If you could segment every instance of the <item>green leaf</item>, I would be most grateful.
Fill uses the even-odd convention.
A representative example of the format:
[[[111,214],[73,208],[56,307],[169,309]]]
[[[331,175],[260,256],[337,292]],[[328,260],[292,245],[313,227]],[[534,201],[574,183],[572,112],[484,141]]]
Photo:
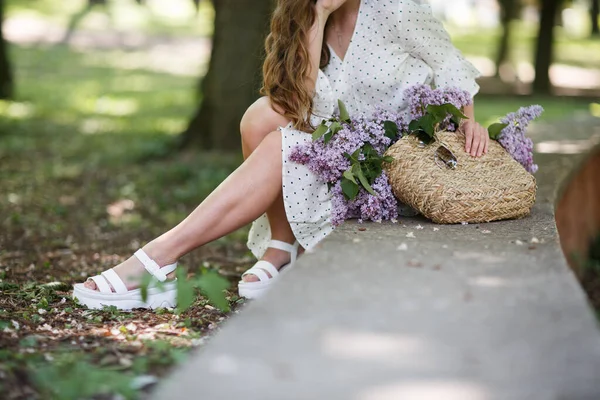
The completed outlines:
[[[420,130],[420,127],[419,120],[412,120],[409,124],[409,131],[412,133],[416,133],[416,131]]]
[[[228,280],[214,272],[209,272],[202,275],[197,279],[197,284],[201,291],[215,307],[219,308],[222,311],[229,311],[229,305],[224,292],[230,285]]]
[[[384,156],[383,159],[383,161],[387,163],[391,163],[395,161],[395,159],[393,157],[389,156]]]
[[[462,119],[468,119],[468,118],[462,111],[452,104],[450,103],[446,103],[445,105],[446,109],[449,113],[455,117]]]
[[[194,303],[195,297],[194,288],[192,284],[187,278],[187,272],[185,268],[179,268],[177,271],[177,307],[178,311],[182,312],[186,310]]]
[[[313,141],[315,141],[322,137],[329,129],[329,128],[325,123],[325,121],[323,121],[319,127],[314,131],[312,135]]]
[[[338,106],[340,113],[340,120],[345,122],[349,123],[351,122],[349,114],[345,105],[341,100],[338,100]]]
[[[397,138],[399,131],[397,124],[392,121],[384,121],[383,126],[384,126],[385,136],[391,139],[391,140],[395,140]]]
[[[488,127],[489,137],[494,140],[498,140],[499,137],[503,129],[504,130],[508,125],[509,124],[499,123],[494,123]]]
[[[426,108],[426,114],[424,115],[429,115],[440,122],[444,120],[446,117],[448,113],[448,111],[445,105],[428,105]]]
[[[427,145],[431,144],[434,141],[433,137],[422,131],[421,131],[417,133],[417,136],[419,139],[420,140]]]
[[[351,155],[347,153],[344,153],[344,155],[347,159],[351,161],[352,164],[356,164],[360,162],[358,159],[359,155],[360,155],[361,149],[359,148]]]
[[[359,192],[359,185],[345,178],[342,178],[341,183],[341,187],[344,194],[348,200],[354,200],[358,194]]]
[[[335,133],[330,130],[323,136],[324,142],[325,144],[329,143],[333,137],[334,134]]]
[[[359,184],[356,181],[356,180],[352,171],[352,168],[350,168],[343,173],[343,177],[351,181],[355,184]]]
[[[436,122],[437,122],[433,116],[427,114],[422,117],[420,121],[420,125],[423,131],[425,131],[432,139],[435,132],[435,128]]]
[[[141,293],[142,301],[146,302],[146,301],[148,297],[148,290],[149,286],[153,279],[153,276],[149,274],[144,274],[142,277],[140,284],[140,289]]]
[[[377,195],[374,191],[363,173],[362,169],[359,167],[358,169],[357,167],[355,171],[353,168],[353,171],[358,178],[363,187],[371,194],[375,196],[377,196]]]

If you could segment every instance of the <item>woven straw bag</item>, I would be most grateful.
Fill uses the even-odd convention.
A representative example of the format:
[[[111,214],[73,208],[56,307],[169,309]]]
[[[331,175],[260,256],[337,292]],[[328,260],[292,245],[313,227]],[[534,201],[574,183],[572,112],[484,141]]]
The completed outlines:
[[[424,147],[414,135],[404,137],[388,149],[386,155],[393,157],[395,161],[384,166],[394,193],[399,200],[416,209],[426,217],[439,224],[470,223],[479,223],[499,220],[519,218],[529,215],[535,200],[537,188],[535,178],[516,161],[494,140],[490,141],[488,153],[480,158],[473,158],[465,150],[465,137],[463,133],[447,132],[438,132],[436,136],[436,141]],[[447,150],[451,152],[452,158],[449,165],[445,162],[450,154]],[[457,162],[454,166],[452,160]]]

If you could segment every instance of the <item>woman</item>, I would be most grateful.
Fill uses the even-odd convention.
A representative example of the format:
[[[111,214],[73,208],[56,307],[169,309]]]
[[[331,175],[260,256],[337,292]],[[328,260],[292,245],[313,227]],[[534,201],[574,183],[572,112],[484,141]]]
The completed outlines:
[[[132,257],[116,267],[75,286],[74,296],[90,307],[113,305],[119,308],[175,306],[176,290],[172,277],[179,258],[190,251],[225,235],[254,221],[248,241],[249,248],[260,261],[243,275],[239,285],[240,295],[250,298],[260,297],[276,279],[280,269],[294,263],[299,252],[313,247],[333,230],[330,221],[330,197],[326,186],[303,166],[288,161],[288,153],[295,146],[311,139],[312,127],[333,114],[338,98],[343,101],[351,114],[368,113],[378,107],[397,112],[405,108],[403,90],[410,85],[427,83],[439,86],[456,86],[476,95],[478,71],[454,48],[441,24],[432,15],[429,6],[415,0],[279,0],[272,19],[271,32],[266,42],[267,57],[264,66],[264,96],[247,110],[241,122],[241,133],[245,162],[233,173],[181,223],[145,246]],[[487,131],[474,121],[474,106],[464,110],[469,119],[462,127],[467,137],[466,149],[474,158],[486,153],[489,141]],[[151,288],[147,302],[142,302],[138,286],[146,271],[164,283],[162,290]]]

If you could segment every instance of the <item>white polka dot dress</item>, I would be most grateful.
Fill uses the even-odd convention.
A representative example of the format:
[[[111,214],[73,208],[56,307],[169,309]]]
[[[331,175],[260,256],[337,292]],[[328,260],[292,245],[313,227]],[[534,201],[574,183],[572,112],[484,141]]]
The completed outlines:
[[[363,113],[370,114],[378,108],[394,112],[403,112],[408,107],[402,92],[410,85],[429,84],[437,87],[454,86],[466,90],[474,96],[479,89],[476,79],[481,74],[452,44],[449,36],[439,21],[433,16],[429,4],[416,0],[362,0],[352,40],[343,61],[330,47],[332,56],[329,64],[319,72],[315,93],[312,122],[316,127],[323,118],[329,118],[336,110],[338,98],[343,101],[351,116]],[[305,249],[311,249],[334,230],[330,222],[331,200],[327,185],[305,167],[288,160],[290,151],[296,146],[312,140],[310,133],[295,130],[289,125],[280,129],[282,134],[282,158],[283,196],[287,218],[298,241]],[[248,246],[257,258],[261,258],[267,248],[271,235],[268,218],[264,215],[253,223],[248,240]]]

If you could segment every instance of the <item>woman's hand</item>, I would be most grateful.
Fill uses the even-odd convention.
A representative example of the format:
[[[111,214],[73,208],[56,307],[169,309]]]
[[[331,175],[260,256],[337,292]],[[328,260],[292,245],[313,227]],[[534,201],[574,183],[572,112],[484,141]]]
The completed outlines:
[[[479,157],[482,155],[487,153],[490,140],[488,130],[476,122],[471,119],[466,121],[462,124],[461,129],[466,137],[466,145],[465,150],[474,157]]]
[[[317,0],[316,5],[316,6],[318,12],[322,12],[324,15],[328,16],[342,6],[347,0]]]

